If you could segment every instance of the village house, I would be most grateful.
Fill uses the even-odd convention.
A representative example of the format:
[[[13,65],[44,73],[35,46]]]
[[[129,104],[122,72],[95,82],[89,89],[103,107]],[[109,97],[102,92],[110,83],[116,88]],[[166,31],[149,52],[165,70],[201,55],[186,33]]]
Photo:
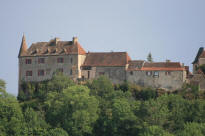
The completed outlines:
[[[205,67],[205,51],[203,47],[202,47],[200,48],[199,48],[198,52],[195,58],[195,59],[192,64],[193,64],[193,76],[192,74],[189,78],[189,82],[190,84],[199,86],[200,90],[205,90],[205,76],[204,72],[200,69],[200,66],[204,65]]]
[[[127,52],[86,52],[82,47],[78,41],[78,37],[74,37],[72,41],[62,41],[58,38],[54,38],[48,42],[40,42],[34,43],[28,48],[26,41],[25,36],[23,36],[21,45],[18,57],[19,59],[19,87],[22,82],[38,82],[51,79],[53,74],[57,71],[61,71],[75,81],[80,80],[91,80],[100,76],[103,75],[107,76],[114,84],[119,83],[126,81],[140,85],[150,87],[171,89],[173,90],[181,88],[181,87],[186,80],[187,75],[187,71],[185,66],[178,62],[172,62],[168,61],[164,62],[149,62],[142,60],[132,60],[129,56]]]

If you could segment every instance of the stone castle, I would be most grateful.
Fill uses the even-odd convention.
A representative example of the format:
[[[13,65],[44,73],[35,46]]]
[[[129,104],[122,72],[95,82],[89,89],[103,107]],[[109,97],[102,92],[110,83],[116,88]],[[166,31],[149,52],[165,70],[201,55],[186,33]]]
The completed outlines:
[[[51,79],[53,74],[57,71],[61,71],[75,81],[80,80],[91,80],[100,76],[103,75],[107,76],[113,83],[121,83],[127,81],[139,85],[149,87],[169,89],[173,90],[181,88],[184,82],[196,83],[193,76],[190,76],[189,68],[178,62],[164,61],[166,62],[149,62],[142,60],[132,60],[129,56],[127,52],[86,52],[82,47],[78,41],[78,37],[74,37],[72,41],[62,41],[58,38],[54,38],[48,42],[40,42],[34,43],[28,48],[26,41],[25,36],[23,36],[21,45],[18,57],[19,59],[19,87],[22,81],[31,82],[38,82]],[[205,64],[205,52],[201,48],[193,64],[195,68],[199,65]],[[194,73],[198,74],[197,70],[194,68]]]

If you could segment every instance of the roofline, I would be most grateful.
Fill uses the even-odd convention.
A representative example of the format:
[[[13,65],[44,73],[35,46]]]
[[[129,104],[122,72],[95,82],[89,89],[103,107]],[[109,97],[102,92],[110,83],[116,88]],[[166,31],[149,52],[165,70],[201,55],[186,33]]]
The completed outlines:
[[[81,67],[85,67],[83,66],[88,67],[126,67],[127,63],[126,65],[117,65],[119,66],[115,65],[112,65],[108,66],[104,65],[100,66],[94,65],[81,65]]]
[[[154,68],[145,69],[141,68],[143,69],[127,69],[127,71],[187,71],[183,68],[160,68],[152,69]]]
[[[86,54],[99,53],[128,53],[126,52],[89,52],[89,50]]]
[[[74,55],[84,55],[86,54],[81,54],[74,53],[70,54],[56,54],[42,55],[27,55],[18,57],[18,58],[27,57],[40,57],[53,56],[61,56]]]

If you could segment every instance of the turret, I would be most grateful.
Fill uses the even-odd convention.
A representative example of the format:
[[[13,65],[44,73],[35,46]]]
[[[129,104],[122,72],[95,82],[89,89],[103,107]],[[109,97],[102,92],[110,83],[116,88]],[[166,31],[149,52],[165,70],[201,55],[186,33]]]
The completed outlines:
[[[18,57],[19,57],[23,56],[27,54],[27,47],[28,49],[26,42],[25,36],[23,35],[20,49]]]

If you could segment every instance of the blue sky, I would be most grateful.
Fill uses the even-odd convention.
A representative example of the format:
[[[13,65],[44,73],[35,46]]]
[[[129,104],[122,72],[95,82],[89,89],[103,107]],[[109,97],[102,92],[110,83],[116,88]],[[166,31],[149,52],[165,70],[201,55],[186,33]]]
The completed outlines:
[[[77,36],[80,42],[86,51],[127,51],[132,59],[146,59],[149,52],[151,52],[155,61],[162,61],[169,59],[172,61],[179,61],[191,66],[191,63],[194,59],[199,47],[205,45],[205,0],[140,0],[31,0],[0,0],[0,38],[1,42],[0,59],[1,64],[0,69],[0,78],[5,80],[7,84],[7,91],[17,96],[18,76],[18,57],[17,59],[23,33],[25,34],[27,42],[29,46],[34,42],[44,41],[48,41],[52,38],[59,37],[63,40],[72,40],[72,36]]]

